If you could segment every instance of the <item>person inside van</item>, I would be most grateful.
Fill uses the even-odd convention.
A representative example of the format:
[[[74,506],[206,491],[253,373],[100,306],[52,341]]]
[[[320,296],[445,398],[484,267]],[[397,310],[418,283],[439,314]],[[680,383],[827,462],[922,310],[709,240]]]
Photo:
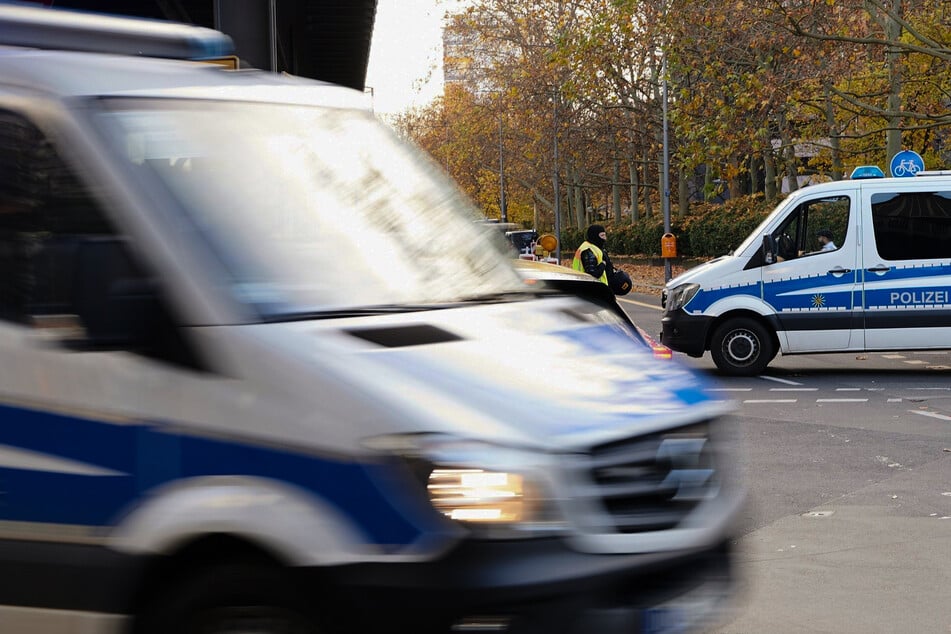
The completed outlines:
[[[822,229],[817,234],[818,241],[821,246],[818,252],[833,251],[839,248],[835,245],[833,233],[827,229]]]

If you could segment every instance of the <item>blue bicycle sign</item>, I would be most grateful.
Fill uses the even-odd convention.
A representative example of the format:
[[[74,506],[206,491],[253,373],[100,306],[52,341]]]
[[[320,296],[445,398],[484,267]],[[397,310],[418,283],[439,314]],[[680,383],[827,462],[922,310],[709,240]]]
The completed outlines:
[[[911,177],[924,170],[924,162],[921,156],[914,151],[904,150],[895,154],[890,163],[890,170],[893,177]]]

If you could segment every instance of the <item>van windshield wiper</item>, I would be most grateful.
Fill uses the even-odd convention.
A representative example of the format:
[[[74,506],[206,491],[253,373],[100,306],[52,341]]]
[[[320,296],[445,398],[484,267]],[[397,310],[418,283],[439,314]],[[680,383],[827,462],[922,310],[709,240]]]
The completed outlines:
[[[501,303],[515,301],[520,301],[537,297],[541,295],[548,295],[553,294],[552,290],[548,288],[539,287],[530,289],[514,291],[507,291],[479,294],[470,296],[462,297],[456,300],[459,304],[496,303]]]
[[[386,304],[323,310],[293,312],[265,315],[263,320],[268,323],[361,317],[441,310],[467,305],[512,302],[537,297],[542,294],[551,294],[552,290],[539,288],[525,291],[511,291],[488,293],[450,299],[440,302],[416,304]]]
[[[312,311],[306,311],[265,315],[264,320],[269,323],[345,318],[407,313],[442,309],[452,306],[448,304],[437,304],[397,304],[377,305],[362,307],[351,307],[336,309]]]

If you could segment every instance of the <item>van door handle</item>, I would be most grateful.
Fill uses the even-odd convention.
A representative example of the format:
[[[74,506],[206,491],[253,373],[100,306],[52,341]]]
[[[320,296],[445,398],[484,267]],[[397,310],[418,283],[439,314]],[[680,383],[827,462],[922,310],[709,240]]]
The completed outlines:
[[[834,276],[840,276],[851,272],[853,270],[849,269],[840,267],[836,267],[836,268],[829,270],[828,273]]]
[[[878,266],[867,269],[869,272],[878,273],[885,273],[889,271],[891,267],[889,267],[882,265],[878,265]]]

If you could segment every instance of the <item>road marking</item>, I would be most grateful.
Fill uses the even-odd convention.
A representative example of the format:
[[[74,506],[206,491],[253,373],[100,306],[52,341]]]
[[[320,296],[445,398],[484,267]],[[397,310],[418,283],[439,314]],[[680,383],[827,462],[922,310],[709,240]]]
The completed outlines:
[[[903,401],[903,399],[901,398],[891,398],[887,399],[888,404],[889,403],[899,403]]]
[[[866,402],[870,399],[865,398],[859,399],[837,398],[831,398],[827,399],[817,399],[816,402],[819,403],[849,403]]]
[[[770,388],[769,391],[772,392],[813,392],[818,391],[818,388]]]
[[[761,375],[760,378],[777,382],[789,385],[802,385],[802,383],[796,382],[791,380],[783,379],[777,377],[773,377],[765,375]]]
[[[915,414],[935,418],[943,420],[951,421],[951,416],[948,416],[932,412],[923,411],[915,410],[909,410],[909,412]]]
[[[905,356],[897,354],[889,354],[885,355],[882,355],[883,358],[888,359],[902,359],[906,358]]]
[[[856,391],[861,391],[862,388],[852,387],[850,388],[836,388],[835,392]]]
[[[766,404],[789,403],[796,403],[798,399],[751,399],[747,400],[744,400],[743,403],[754,404]]]
[[[634,300],[622,298],[617,298],[617,301],[628,303],[642,307],[650,308],[661,311],[663,310],[663,307],[658,306],[641,302]]]
[[[925,365],[929,362],[928,361],[922,360],[907,360],[903,362],[907,364],[920,365]]]
[[[907,389],[914,390],[937,390],[946,391],[951,390],[951,387],[913,387]]]

